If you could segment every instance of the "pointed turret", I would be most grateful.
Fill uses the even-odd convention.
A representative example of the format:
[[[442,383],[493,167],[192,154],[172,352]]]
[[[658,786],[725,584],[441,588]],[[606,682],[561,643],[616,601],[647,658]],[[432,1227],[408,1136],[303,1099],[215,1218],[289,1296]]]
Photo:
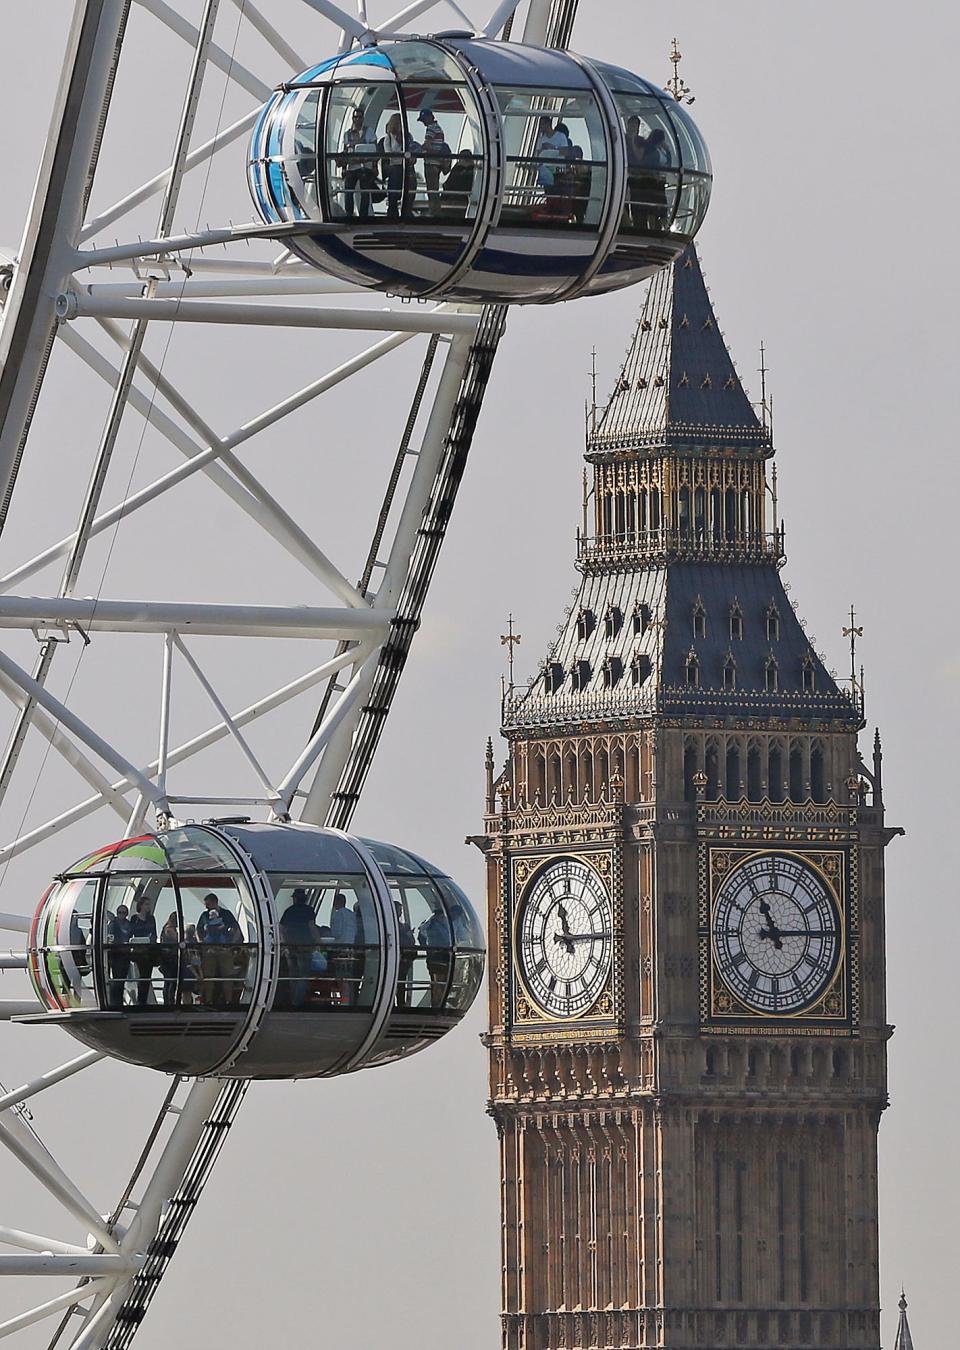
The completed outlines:
[[[894,1350],[914,1350],[914,1345],[907,1318],[907,1301],[902,1289],[899,1304],[900,1315]]]
[[[655,715],[859,721],[861,711],[839,687],[810,642],[782,586],[783,532],[773,513],[765,468],[774,451],[766,417],[759,417],[737,373],[716,318],[693,246],[651,282],[628,352],[605,409],[588,430],[586,458],[594,473],[584,516],[595,532],[580,535],[577,565],[583,576],[579,594],[534,687],[506,699],[507,725],[530,726]]]
[[[691,245],[673,266],[662,271],[652,282],[630,346],[612,395],[597,426],[588,439],[588,454],[637,449],[694,449],[702,447],[752,451],[764,456],[772,454],[771,436],[751,404],[728,351],[705,284],[696,249]]]

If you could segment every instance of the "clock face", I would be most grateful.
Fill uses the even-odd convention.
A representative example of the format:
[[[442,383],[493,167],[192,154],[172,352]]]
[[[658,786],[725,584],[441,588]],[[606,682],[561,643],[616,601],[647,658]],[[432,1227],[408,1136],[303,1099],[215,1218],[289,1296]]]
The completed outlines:
[[[831,983],[841,954],[841,928],[839,910],[831,889],[818,872],[797,857],[769,852],[746,860],[725,877],[716,896],[713,918],[713,938],[716,964],[727,987],[748,1008],[767,1015],[794,1014],[813,1004]]]
[[[606,984],[611,964],[612,942],[612,909],[607,889],[597,873],[588,864],[566,857],[550,864],[538,875],[526,895],[519,918],[517,943],[520,971],[529,994],[544,1012],[557,1017],[577,1016],[592,1008]]]

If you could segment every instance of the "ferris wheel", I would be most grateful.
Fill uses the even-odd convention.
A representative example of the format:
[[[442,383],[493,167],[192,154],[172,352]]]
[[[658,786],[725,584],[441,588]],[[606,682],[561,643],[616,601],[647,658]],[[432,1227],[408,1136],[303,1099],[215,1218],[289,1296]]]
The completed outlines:
[[[483,937],[475,912],[455,882],[411,850],[348,833],[420,618],[511,303],[545,304],[629,286],[671,262],[695,236],[710,200],[710,157],[691,118],[672,98],[635,74],[567,52],[578,0],[417,0],[375,21],[365,0],[291,0],[266,12],[249,0],[76,0],[47,146],[21,244],[0,254],[0,691],[13,711],[0,768],[0,923],[13,945],[0,967],[29,974],[34,996],[0,1004],[9,1037],[61,1026],[86,1049],[0,1096],[0,1144],[59,1204],[65,1237],[0,1226],[0,1275],[49,1277],[57,1291],[0,1324],[0,1339],[45,1324],[53,1347],[129,1346],[162,1279],[250,1081],[329,1075],[385,1064],[426,1047],[462,1019],[483,978]],[[156,1114],[106,1213],[42,1143],[27,1105],[108,1056],[155,1071]],[[283,471],[289,427],[307,456]],[[279,332],[305,336],[277,361]],[[194,720],[181,740],[178,696]]]

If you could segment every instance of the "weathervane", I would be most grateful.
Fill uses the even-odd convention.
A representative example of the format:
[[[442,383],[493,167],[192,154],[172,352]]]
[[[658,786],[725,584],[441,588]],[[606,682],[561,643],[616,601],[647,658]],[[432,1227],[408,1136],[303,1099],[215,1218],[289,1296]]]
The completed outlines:
[[[672,77],[665,86],[665,90],[679,103],[685,103],[691,106],[695,101],[695,97],[679,73],[679,65],[682,58],[677,39],[673,37],[671,49],[670,60],[674,68]]]
[[[512,612],[508,617],[508,633],[500,636],[501,644],[508,647],[508,673],[509,687],[512,692],[514,685],[514,648],[522,639],[520,633],[514,633]]]
[[[768,405],[766,379],[769,369],[766,363],[766,355],[765,344],[761,339],[760,348],[760,358],[761,364],[758,372],[761,378],[761,407],[762,427],[765,432],[769,430]]]
[[[862,701],[863,689],[863,673],[862,666],[860,681],[858,686],[856,670],[856,641],[858,637],[863,637],[864,627],[855,625],[856,616],[854,606],[851,604],[850,615],[850,625],[842,628],[842,636],[850,638],[851,666],[851,685],[855,695],[859,687]]]
[[[595,434],[597,429],[597,362],[596,364],[597,348],[593,345],[591,353],[591,432]]]

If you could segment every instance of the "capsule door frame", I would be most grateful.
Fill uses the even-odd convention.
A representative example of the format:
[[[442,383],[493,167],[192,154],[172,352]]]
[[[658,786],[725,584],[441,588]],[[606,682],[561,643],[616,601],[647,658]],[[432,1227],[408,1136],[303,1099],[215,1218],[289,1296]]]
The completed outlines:
[[[399,927],[390,891],[384,874],[366,845],[357,837],[336,829],[326,829],[326,833],[334,835],[348,842],[357,853],[365,869],[378,904],[381,921],[381,957],[378,974],[379,984],[371,1011],[371,1020],[366,1034],[357,1049],[340,1064],[336,1073],[348,1072],[361,1067],[380,1039],[389,1022],[395,1001],[399,964]]]
[[[589,60],[568,51],[568,56],[575,62],[587,77],[601,110],[607,151],[606,194],[601,218],[604,223],[598,237],[593,257],[576,279],[554,297],[557,302],[574,298],[581,294],[601,268],[614,245],[625,206],[626,192],[626,141],[618,110],[609,89]]]
[[[251,990],[249,1008],[236,1036],[222,1058],[205,1071],[203,1077],[213,1077],[233,1067],[255,1038],[265,1017],[273,1008],[279,975],[278,922],[272,891],[264,875],[251,856],[235,838],[211,825],[199,826],[224,844],[237,860],[238,870],[248,885],[257,925],[257,977]]]
[[[441,283],[421,293],[421,298],[442,297],[471,271],[474,263],[485,247],[491,231],[497,227],[499,221],[504,173],[504,141],[502,120],[493,87],[467,59],[459,49],[435,39],[434,44],[444,51],[461,70],[465,83],[473,95],[480,115],[479,129],[483,142],[483,157],[481,167],[480,205],[470,234],[464,245],[461,257]]]

